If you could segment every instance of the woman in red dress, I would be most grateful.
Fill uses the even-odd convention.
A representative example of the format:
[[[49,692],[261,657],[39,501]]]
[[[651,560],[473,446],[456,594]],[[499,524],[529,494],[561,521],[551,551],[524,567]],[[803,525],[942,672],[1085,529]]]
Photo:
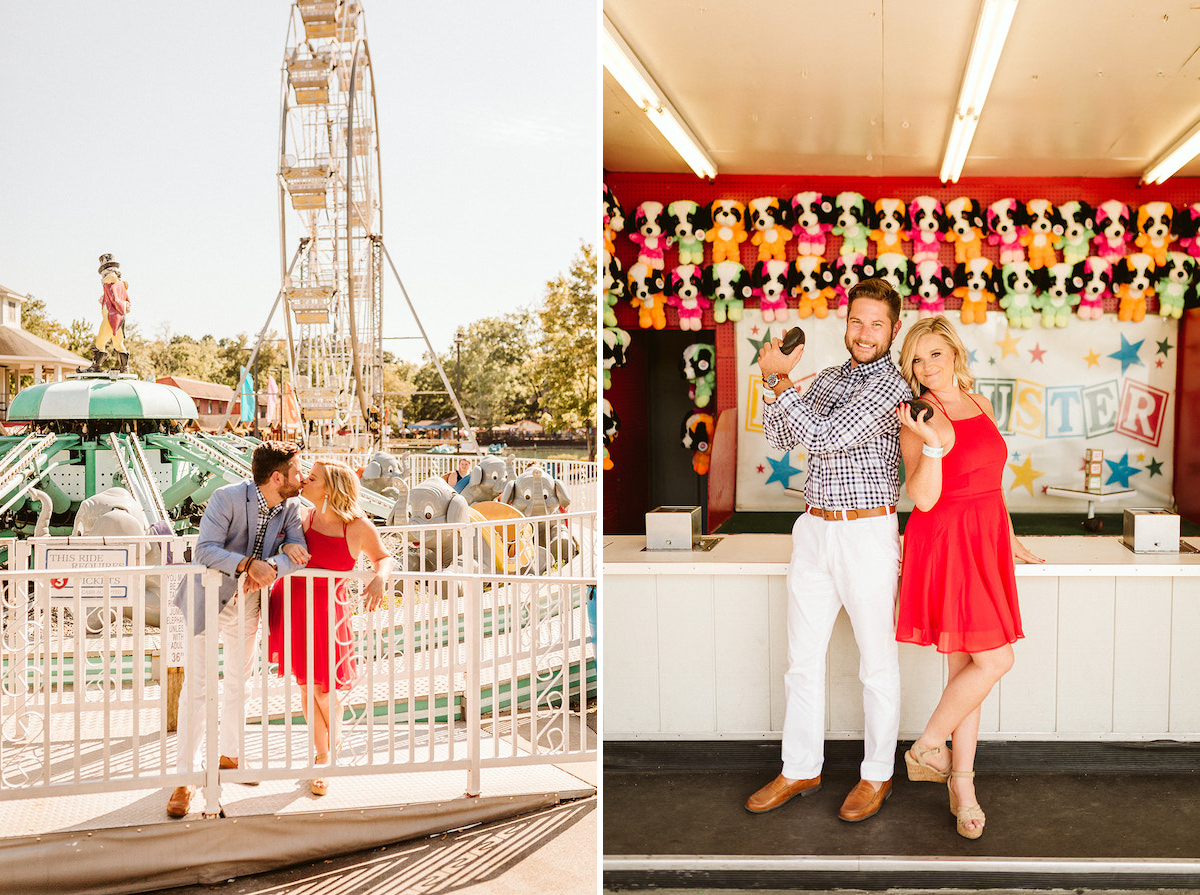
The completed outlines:
[[[271,592],[268,617],[268,649],[270,661],[278,663],[280,677],[291,670],[300,686],[306,722],[312,726],[316,765],[329,763],[331,741],[337,743],[336,726],[341,717],[340,702],[334,699],[331,713],[330,690],[349,690],[358,679],[345,578],[335,580],[333,632],[330,628],[329,579],[312,578],[313,614],[310,624],[307,607],[308,578],[296,574],[286,579],[277,580]],[[358,482],[354,471],[340,463],[317,461],[301,486],[301,495],[314,506],[301,512],[310,559],[307,568],[350,572],[364,552],[376,573],[363,591],[364,606],[369,612],[381,606],[393,560],[374,526],[358,506]],[[328,789],[325,779],[312,779],[311,788],[314,795],[324,795]],[[313,661],[310,681],[307,645],[310,635],[313,643]],[[330,655],[337,683],[331,688]],[[290,639],[290,668],[284,668]],[[285,616],[290,617],[290,635],[286,633]],[[314,716],[309,718],[310,699]]]
[[[910,780],[946,782],[959,835],[973,839],[982,835],[985,818],[975,796],[973,770],[982,702],[1013,663],[1013,643],[1022,636],[1013,558],[1042,563],[1016,539],[1004,499],[1001,483],[1008,452],[988,398],[970,393],[974,379],[966,367],[967,352],[951,323],[942,315],[916,321],[902,346],[900,369],[917,396],[934,410],[928,422],[923,411],[915,421],[907,404],[897,410],[902,426],[900,443],[906,471],[905,489],[916,506],[905,525],[896,635],[897,641],[931,646],[948,655],[949,678],[941,698],[923,732],[905,756]],[[946,750],[947,737],[953,740],[953,751]]]

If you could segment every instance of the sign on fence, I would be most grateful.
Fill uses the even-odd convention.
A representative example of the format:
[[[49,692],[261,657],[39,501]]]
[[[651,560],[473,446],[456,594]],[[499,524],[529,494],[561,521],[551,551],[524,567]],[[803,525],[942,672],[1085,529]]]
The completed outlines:
[[[45,568],[49,570],[64,570],[110,568],[127,568],[133,564],[131,546],[119,547],[102,546],[85,548],[69,547],[47,547],[44,552]],[[51,579],[51,597],[58,599],[72,599],[77,587],[80,595],[84,599],[103,598],[105,576],[94,574],[79,576],[67,576]],[[126,578],[118,576],[109,577],[110,595],[113,599],[123,599],[129,596]]]

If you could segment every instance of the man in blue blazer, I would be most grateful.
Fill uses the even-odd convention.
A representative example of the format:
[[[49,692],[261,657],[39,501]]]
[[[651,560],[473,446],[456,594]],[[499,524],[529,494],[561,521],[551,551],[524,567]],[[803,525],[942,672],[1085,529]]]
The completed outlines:
[[[219,589],[218,636],[224,647],[224,683],[221,700],[220,768],[238,769],[244,710],[245,686],[253,666],[260,613],[261,588],[270,587],[276,577],[293,573],[310,559],[299,516],[299,491],[303,478],[297,445],[287,442],[264,442],[254,450],[252,462],[253,480],[225,486],[212,493],[202,518],[193,561],[224,573]],[[190,600],[186,581],[175,591],[175,603],[182,611],[191,634],[178,729],[177,772],[185,773],[202,764],[206,714],[206,640],[203,586],[198,575],[193,577]],[[168,816],[183,817],[188,813],[195,785],[176,787],[168,803]]]

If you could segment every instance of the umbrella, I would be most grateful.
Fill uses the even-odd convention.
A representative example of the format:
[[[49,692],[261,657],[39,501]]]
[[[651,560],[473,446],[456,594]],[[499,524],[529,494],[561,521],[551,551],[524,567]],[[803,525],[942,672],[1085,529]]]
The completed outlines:
[[[88,419],[196,419],[198,413],[193,399],[176,386],[133,379],[112,379],[80,378],[34,385],[24,389],[13,398],[8,413],[9,420]]]
[[[299,428],[300,422],[300,412],[294,388],[292,382],[288,381],[285,385],[284,391],[283,412],[283,424],[284,428],[289,430]]]
[[[268,376],[266,412],[266,417],[269,425],[275,420],[278,409],[278,385],[273,375]]]
[[[241,383],[241,407],[240,420],[246,422],[252,422],[255,418],[255,412],[256,408],[255,404],[254,387],[247,369],[243,366],[242,371],[243,377]]]

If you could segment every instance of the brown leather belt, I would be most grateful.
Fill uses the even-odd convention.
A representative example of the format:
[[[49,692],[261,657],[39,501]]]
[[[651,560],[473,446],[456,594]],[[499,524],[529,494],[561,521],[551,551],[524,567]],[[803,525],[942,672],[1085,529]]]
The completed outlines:
[[[827,521],[853,520],[863,518],[890,515],[896,512],[895,506],[883,506],[865,509],[837,510],[827,510],[815,507],[807,507],[806,512],[822,518]]]

